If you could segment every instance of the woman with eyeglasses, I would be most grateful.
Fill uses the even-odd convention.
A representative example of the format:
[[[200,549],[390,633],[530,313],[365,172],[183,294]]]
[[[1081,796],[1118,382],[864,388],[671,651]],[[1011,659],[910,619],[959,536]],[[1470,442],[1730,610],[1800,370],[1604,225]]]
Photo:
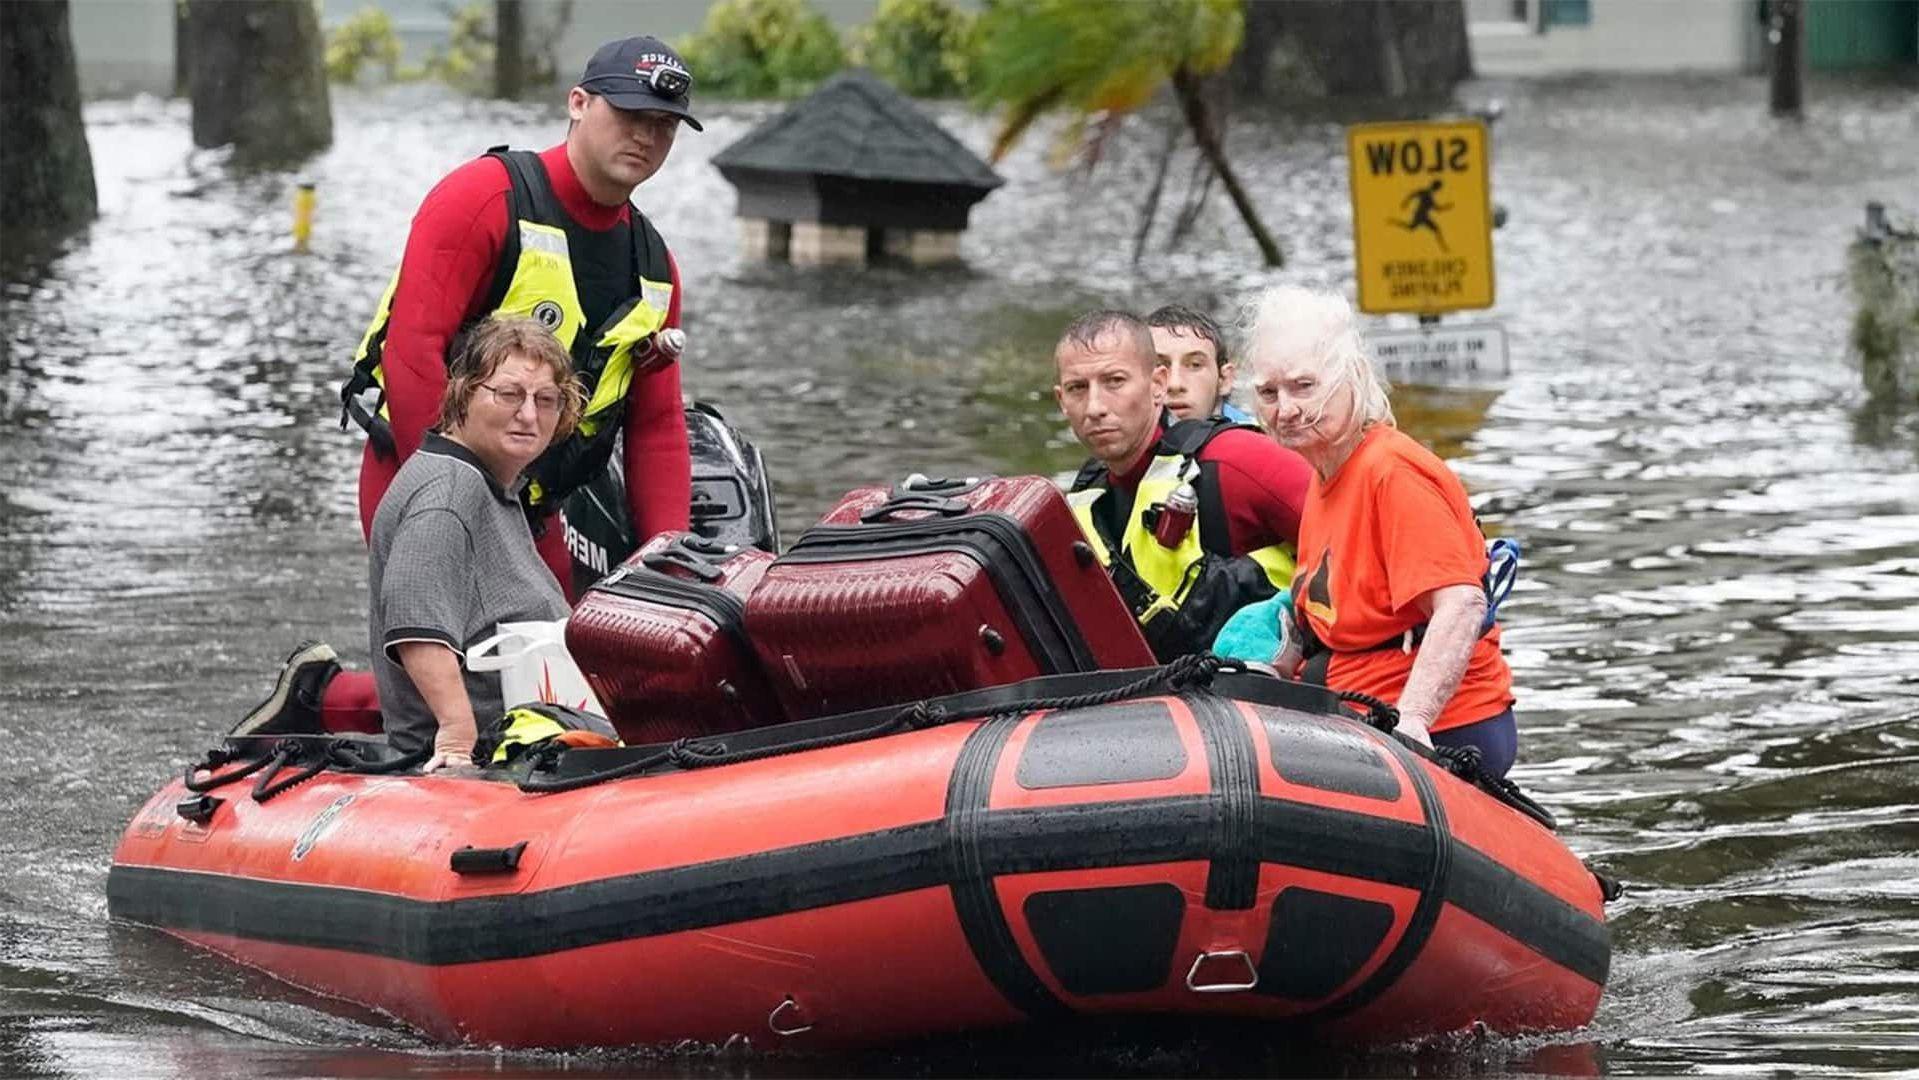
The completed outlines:
[[[304,643],[289,659],[272,694],[233,729],[234,736],[383,727],[391,747],[404,755],[432,750],[425,772],[467,765],[477,738],[477,721],[501,716],[504,706],[499,675],[465,670],[465,648],[492,634],[500,622],[566,618],[570,607],[536,547],[520,497],[526,468],[555,440],[564,438],[578,421],[584,401],[566,349],[536,320],[523,317],[492,317],[474,325],[452,357],[436,423],[395,477],[374,516],[369,543],[370,672],[342,672],[329,645]]]
[[[524,470],[551,444],[574,429],[583,403],[567,351],[549,331],[530,317],[494,317],[475,325],[452,360],[437,422],[395,477],[374,516],[369,545],[369,642],[384,730],[393,749],[408,754],[432,745],[426,772],[467,762],[477,738],[477,717],[491,719],[504,711],[499,676],[464,670],[464,648],[494,633],[499,622],[564,619],[570,607],[540,557],[520,497]]]

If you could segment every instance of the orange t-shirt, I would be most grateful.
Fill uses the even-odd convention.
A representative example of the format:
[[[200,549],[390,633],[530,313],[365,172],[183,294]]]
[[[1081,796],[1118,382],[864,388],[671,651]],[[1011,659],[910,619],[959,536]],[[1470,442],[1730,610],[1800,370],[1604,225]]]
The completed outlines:
[[[1398,648],[1368,650],[1426,621],[1414,600],[1428,591],[1452,585],[1479,585],[1488,565],[1485,545],[1462,484],[1442,461],[1411,437],[1382,424],[1371,429],[1328,484],[1313,476],[1302,517],[1293,590],[1296,610],[1305,616],[1318,640],[1335,651],[1327,672],[1327,685],[1398,702],[1415,658]],[[1478,639],[1459,687],[1431,727],[1443,730],[1495,717],[1512,704],[1511,675],[1499,648],[1499,628]]]

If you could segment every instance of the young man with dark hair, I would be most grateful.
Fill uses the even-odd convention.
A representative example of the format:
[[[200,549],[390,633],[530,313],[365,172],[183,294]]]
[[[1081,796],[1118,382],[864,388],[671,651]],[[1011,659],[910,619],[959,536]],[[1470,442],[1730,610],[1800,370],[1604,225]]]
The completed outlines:
[[[1237,423],[1254,423],[1252,415],[1230,403],[1235,367],[1217,322],[1203,312],[1184,305],[1170,304],[1153,311],[1145,320],[1150,331],[1158,365],[1167,371],[1166,406],[1179,420],[1219,416]]]

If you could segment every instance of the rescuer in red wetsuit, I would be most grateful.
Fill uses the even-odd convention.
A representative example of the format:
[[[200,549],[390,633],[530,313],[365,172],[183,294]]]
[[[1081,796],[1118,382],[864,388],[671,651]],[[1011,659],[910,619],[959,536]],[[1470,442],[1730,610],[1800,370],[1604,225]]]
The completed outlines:
[[[370,432],[361,467],[359,502],[363,530],[369,530],[381,496],[436,416],[446,378],[446,358],[458,333],[489,314],[527,315],[541,322],[569,348],[589,401],[579,432],[551,449],[529,469],[528,508],[542,558],[571,597],[574,583],[558,511],[564,498],[604,468],[621,434],[628,507],[638,538],[688,526],[691,471],[677,360],[654,345],[653,334],[681,322],[680,273],[656,230],[629,201],[633,191],[663,166],[681,123],[702,129],[689,112],[690,76],[676,53],[654,37],[609,42],[595,53],[566,101],[571,122],[564,142],[539,153],[496,150],[453,171],[428,194],[415,216],[403,259],[356,356],[354,374],[341,392],[347,411]]]

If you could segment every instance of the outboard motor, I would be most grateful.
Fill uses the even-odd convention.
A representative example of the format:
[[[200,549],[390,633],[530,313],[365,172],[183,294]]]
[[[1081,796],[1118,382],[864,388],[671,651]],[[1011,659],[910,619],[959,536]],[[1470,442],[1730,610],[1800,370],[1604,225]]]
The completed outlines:
[[[779,534],[773,497],[762,454],[753,443],[726,421],[716,406],[696,400],[685,411],[691,462],[690,532],[727,545],[758,548],[778,554]],[[638,546],[627,510],[621,451],[617,447],[608,466],[598,477],[569,496],[565,504],[567,546],[571,552],[576,590],[581,591],[622,563]]]

